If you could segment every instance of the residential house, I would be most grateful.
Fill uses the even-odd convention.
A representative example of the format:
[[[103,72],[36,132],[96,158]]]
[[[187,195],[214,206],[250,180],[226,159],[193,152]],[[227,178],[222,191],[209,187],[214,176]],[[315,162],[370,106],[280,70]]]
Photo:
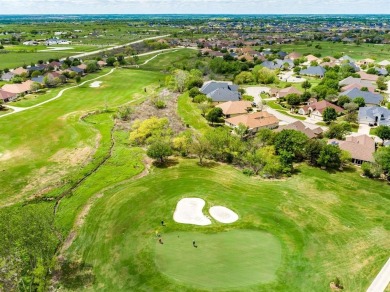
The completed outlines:
[[[379,75],[369,74],[363,71],[361,71],[357,73],[360,77],[362,80],[366,80],[372,82],[376,82],[379,77],[377,76]]]
[[[69,70],[74,72],[78,74],[78,75],[82,75],[84,74],[84,70],[80,68],[75,66],[71,66]]]
[[[363,80],[360,78],[355,78],[350,76],[344,79],[339,82],[339,86],[343,86],[353,84],[358,84],[362,86],[363,87],[372,87],[373,85],[371,81]]]
[[[236,85],[230,84],[226,82],[222,82],[210,81],[212,82],[205,83],[200,90],[203,94],[207,95],[207,97],[211,98],[214,103],[218,103],[230,101],[238,101],[241,99],[241,95],[238,91],[238,86]]]
[[[341,62],[342,64],[342,62],[353,63],[355,62],[355,60],[347,55],[345,55],[338,59],[340,63]]]
[[[353,89],[340,93],[340,95],[348,96],[351,100],[353,100],[358,97],[362,97],[365,101],[366,106],[379,106],[383,100],[384,99],[382,95],[375,93],[372,92],[359,90],[358,88],[353,88]]]
[[[367,65],[372,64],[376,61],[375,60],[368,58],[361,60],[357,62],[359,65]]]
[[[98,66],[101,68],[106,66],[107,64],[105,61],[101,60],[97,62]]]
[[[378,65],[382,67],[385,67],[390,65],[390,61],[386,60],[384,60],[378,63]]]
[[[296,122],[289,124],[281,126],[274,131],[279,132],[285,129],[288,130],[293,130],[301,132],[306,135],[309,139],[318,138],[320,138],[322,136],[323,130],[321,127],[317,127],[313,129],[312,129],[306,126],[305,125],[304,123],[300,121],[296,121]]]
[[[295,94],[302,95],[302,92],[296,88],[292,86],[290,87],[284,88],[278,91],[276,95],[277,98],[283,98],[290,94]]]
[[[313,103],[309,105],[303,107],[298,110],[298,113],[302,115],[310,115],[310,117],[316,120],[323,120],[323,116],[322,116],[325,109],[329,107],[334,108],[338,114],[344,111],[343,110],[342,108],[329,102],[325,100],[321,100],[321,101]]]
[[[334,145],[338,145],[342,150],[346,151],[351,154],[352,159],[352,163],[360,165],[364,162],[374,162],[375,142],[372,138],[367,135],[360,135],[358,136],[351,136],[347,137],[345,141],[338,140],[334,139],[328,140],[328,144]]]
[[[29,93],[31,90],[31,86],[34,82],[30,80],[28,80],[20,84],[5,84],[2,88],[2,90],[16,95],[17,96]]]
[[[360,84],[351,84],[341,87],[341,92],[344,92],[349,91],[355,88],[359,89],[360,90],[364,87],[368,89],[368,91],[374,93],[376,88],[374,87],[376,86],[372,86],[366,87],[368,86],[363,86]]]
[[[22,67],[19,67],[13,70],[12,69],[12,73],[14,74],[14,76],[18,75],[16,76],[20,76],[24,74],[28,74],[28,70]]]
[[[324,77],[326,70],[326,69],[321,66],[311,66],[306,69],[301,70],[300,73],[302,75],[306,75],[320,77],[320,78]]]
[[[39,76],[31,78],[31,81],[36,82],[42,84],[44,83],[44,76]]]
[[[229,102],[222,103],[216,106],[217,107],[221,108],[225,117],[228,118],[239,115],[245,114],[252,110],[252,102],[248,101],[227,101]]]
[[[236,116],[229,118],[225,120],[225,124],[233,128],[237,127],[241,124],[247,127],[250,133],[255,133],[259,130],[263,128],[274,129],[278,127],[279,121],[275,116],[265,111],[257,112]]]
[[[3,74],[2,74],[0,78],[0,80],[7,81],[11,81],[11,79],[15,76],[12,72],[8,72]]]
[[[294,60],[298,59],[302,57],[302,54],[295,52],[293,52],[287,55],[288,60],[289,59]]]
[[[7,102],[11,101],[16,98],[17,95],[13,93],[5,91],[1,89],[0,90],[0,99],[4,101],[2,102]]]
[[[305,56],[306,59],[309,64],[312,62],[319,62],[320,59],[315,56],[310,54],[310,55]]]
[[[390,126],[390,110],[382,107],[361,107],[359,108],[358,119],[360,124],[375,125],[381,125]]]

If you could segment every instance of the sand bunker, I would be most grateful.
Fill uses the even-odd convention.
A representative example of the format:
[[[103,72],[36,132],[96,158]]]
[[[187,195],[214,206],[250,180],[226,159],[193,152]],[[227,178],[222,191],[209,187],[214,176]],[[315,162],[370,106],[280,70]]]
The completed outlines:
[[[100,87],[102,82],[100,81],[96,81],[90,84],[91,89],[92,88],[96,88]]]
[[[231,210],[225,207],[221,206],[213,206],[215,207],[211,207],[209,211],[211,216],[216,220],[219,222],[224,223],[232,223],[238,220],[238,218],[239,218],[237,214]]]
[[[202,210],[205,205],[205,200],[198,198],[184,198],[177,203],[176,209],[174,213],[173,218],[176,222],[180,223],[198,225],[202,226],[211,224],[211,220],[205,216],[202,212]]]

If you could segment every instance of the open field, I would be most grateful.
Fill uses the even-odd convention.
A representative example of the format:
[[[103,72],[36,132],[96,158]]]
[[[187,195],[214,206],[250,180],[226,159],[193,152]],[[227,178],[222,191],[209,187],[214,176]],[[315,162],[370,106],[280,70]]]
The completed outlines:
[[[313,45],[309,47],[306,43],[275,45],[270,47],[275,49],[279,49],[283,50],[287,52],[292,52],[294,51],[303,54],[311,54],[320,53],[322,57],[329,56],[333,56],[336,54],[342,53],[358,60],[367,58],[371,58],[377,61],[381,61],[386,59],[390,59],[390,45],[386,45],[368,44],[364,43],[359,45],[353,44],[349,44],[337,43],[322,41],[313,41]],[[321,49],[314,48],[318,43],[321,47]]]
[[[196,59],[197,51],[190,49],[181,49],[175,52],[168,52],[160,55],[153,60],[153,62],[150,62],[142,66],[142,70],[159,71],[164,70],[168,71],[173,68],[177,68],[180,64],[180,69],[184,69],[186,68],[181,68],[183,63],[183,65],[189,64]],[[151,57],[147,58],[148,59]]]
[[[197,265],[179,272],[182,257],[178,257],[174,268],[173,247],[169,246],[176,235],[190,242],[199,238],[199,248],[209,244],[214,235],[231,230],[257,230],[272,233],[282,244],[282,261],[277,273],[277,279],[270,283],[237,287],[237,291],[329,291],[329,284],[336,276],[340,277],[347,291],[362,291],[367,288],[388,257],[390,228],[386,219],[389,215],[389,195],[383,183],[361,178],[355,171],[347,172],[341,176],[337,173],[329,173],[305,166],[299,168],[300,174],[285,181],[265,181],[249,178],[229,166],[200,167],[192,160],[180,160],[178,165],[168,168],[156,169],[147,177],[118,186],[104,193],[91,210],[79,235],[67,253],[68,260],[81,262],[92,271],[95,281],[91,289],[103,291],[128,290],[159,290],[162,286],[164,291],[199,291],[209,285],[202,280],[202,264],[207,259],[199,259]],[[175,223],[172,218],[176,204],[182,197],[199,197],[207,201],[203,213],[212,205],[223,205],[234,210],[241,217],[236,223],[226,225],[214,222],[208,226],[197,226]],[[165,246],[156,246],[155,230],[162,233]],[[233,259],[224,259],[219,264],[228,266]],[[161,255],[166,251],[155,248],[167,248],[168,255]],[[160,220],[165,220],[166,227],[161,227]],[[206,256],[208,251],[202,251],[202,256]],[[226,241],[235,241],[234,236]],[[184,276],[191,272],[193,277]],[[193,256],[189,254],[183,261]],[[205,233],[209,236],[205,242]]]

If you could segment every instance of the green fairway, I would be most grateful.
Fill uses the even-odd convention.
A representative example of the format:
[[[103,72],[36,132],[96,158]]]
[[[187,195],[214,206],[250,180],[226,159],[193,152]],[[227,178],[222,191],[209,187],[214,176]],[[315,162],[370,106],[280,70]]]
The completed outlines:
[[[386,59],[390,59],[390,45],[382,44],[368,44],[364,43],[359,45],[353,44],[336,43],[325,41],[313,41],[313,45],[308,47],[308,43],[289,44],[277,45],[271,47],[275,49],[280,49],[288,52],[292,52],[294,51],[303,54],[314,54],[319,53],[322,57],[329,56],[333,56],[341,53],[349,56],[358,60],[367,58],[371,58],[377,61],[385,60]],[[320,48],[315,48],[316,44],[320,44]]]
[[[0,202],[4,203],[12,201],[17,198],[23,198],[45,188],[51,189],[54,185],[58,186],[59,181],[68,182],[73,180],[66,175],[70,173],[74,176],[80,168],[86,165],[95,152],[95,145],[101,141],[101,135],[96,131],[94,123],[87,123],[79,118],[87,112],[103,110],[107,107],[115,107],[136,100],[144,98],[143,88],[151,86],[157,86],[157,80],[163,77],[160,73],[137,70],[116,70],[112,74],[101,78],[102,86],[98,88],[90,88],[88,83],[80,87],[68,90],[59,98],[42,106],[1,118],[1,125],[0,134],[2,142],[0,146],[0,170],[3,174],[0,178],[2,185],[0,192]],[[53,97],[59,90],[55,89],[46,95]],[[41,95],[38,99],[42,101],[47,99],[45,95]]]
[[[160,270],[162,272],[175,280],[198,287],[211,289],[220,288],[234,288],[247,286],[262,283],[271,282],[276,279],[276,271],[281,261],[281,247],[279,241],[273,236],[263,232],[247,230],[234,230],[230,231],[212,234],[208,234],[196,232],[175,232],[162,235],[164,244],[156,243],[156,263]],[[196,240],[197,249],[192,246],[192,240]]]
[[[276,237],[282,248],[281,263],[271,283],[259,283],[266,278],[259,276],[258,284],[236,289],[243,291],[329,291],[329,282],[337,276],[341,278],[347,291],[364,291],[388,258],[390,232],[387,220],[390,208],[388,188],[383,183],[362,178],[356,172],[328,173],[319,169],[303,166],[299,168],[299,175],[284,181],[264,181],[247,177],[230,166],[199,167],[194,160],[180,160],[178,165],[164,169],[155,168],[147,177],[116,186],[112,185],[96,203],[90,212],[78,236],[66,254],[69,262],[80,262],[91,270],[95,279],[93,283],[76,283],[69,276],[63,285],[89,285],[93,291],[203,291],[200,286],[194,287],[197,278],[194,274],[192,282],[184,282],[190,271],[184,273],[181,278],[176,273],[183,269],[172,267],[176,251],[170,252],[171,262],[165,268],[161,266],[161,251],[156,249],[155,230],[163,233],[164,247],[170,249],[169,245],[175,235],[185,236],[192,251],[192,240],[197,240],[200,248],[211,243],[213,236],[220,233],[229,237],[229,230],[261,230]],[[233,224],[214,223],[207,226],[198,226],[175,223],[172,218],[177,202],[184,197],[199,197],[206,201],[205,210],[214,205],[223,205],[238,212],[241,218]],[[72,209],[70,205],[61,209],[59,215],[63,216]],[[160,220],[165,220],[166,227],[161,227]],[[210,275],[210,285],[218,286],[213,281]],[[71,203],[77,197],[70,197],[67,201]],[[181,260],[179,248],[176,261]],[[233,284],[226,283],[228,291]],[[274,270],[278,261],[274,258]],[[227,278],[237,275],[228,273]],[[251,282],[248,278],[241,281]],[[270,249],[271,254],[276,249]],[[173,273],[167,272],[173,268]]]

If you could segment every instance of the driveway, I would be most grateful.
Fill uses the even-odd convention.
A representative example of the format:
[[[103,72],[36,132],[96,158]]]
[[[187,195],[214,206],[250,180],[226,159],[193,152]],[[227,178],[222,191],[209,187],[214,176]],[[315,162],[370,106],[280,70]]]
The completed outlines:
[[[260,96],[261,93],[269,93],[271,88],[268,87],[264,87],[257,86],[253,87],[247,87],[245,88],[246,94],[252,96],[254,99],[254,103],[255,101],[256,105],[261,105],[262,101],[262,100]]]
[[[372,129],[368,126],[370,125],[360,124],[359,123],[358,134],[362,135],[363,134],[369,135],[370,133],[370,129]]]
[[[295,73],[291,71],[288,72],[285,72],[281,73],[278,75],[280,80],[283,81],[293,83],[301,83],[307,80],[304,78],[298,78],[292,75]]]

